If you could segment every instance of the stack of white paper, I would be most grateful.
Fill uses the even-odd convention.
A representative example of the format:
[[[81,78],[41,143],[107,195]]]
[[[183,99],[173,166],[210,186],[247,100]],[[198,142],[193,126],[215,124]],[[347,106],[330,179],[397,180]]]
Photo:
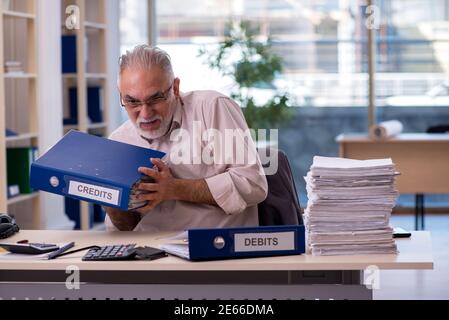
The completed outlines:
[[[315,157],[310,171],[305,178],[306,182],[309,201],[304,216],[304,220],[307,231],[307,245],[309,253],[316,255],[344,255],[367,254],[389,254],[398,253],[393,237],[393,230],[390,226],[391,211],[395,205],[398,194],[394,185],[396,173],[392,159],[370,160],[365,161],[337,158]]]

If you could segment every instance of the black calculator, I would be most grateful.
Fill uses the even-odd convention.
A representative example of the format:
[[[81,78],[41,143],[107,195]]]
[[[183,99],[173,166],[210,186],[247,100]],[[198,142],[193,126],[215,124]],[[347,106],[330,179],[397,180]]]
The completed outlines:
[[[88,252],[83,256],[82,261],[109,261],[132,260],[155,260],[160,258],[167,257],[167,255],[165,251],[155,248],[146,246],[144,247],[138,247],[134,244],[130,244],[126,245],[114,245],[90,248]]]
[[[55,244],[33,243],[22,244],[2,243],[4,244],[0,244],[0,247],[12,253],[21,254],[26,254],[35,255],[47,253],[55,251],[59,249],[60,248],[59,246]]]
[[[102,261],[125,260],[131,260],[135,258],[136,252],[135,248],[136,244],[130,244],[126,245],[115,245],[98,247],[92,248],[83,256],[82,261]]]

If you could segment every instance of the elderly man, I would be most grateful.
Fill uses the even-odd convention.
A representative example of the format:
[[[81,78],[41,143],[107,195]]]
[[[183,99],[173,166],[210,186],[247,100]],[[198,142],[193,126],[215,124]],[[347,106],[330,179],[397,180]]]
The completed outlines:
[[[165,160],[149,159],[149,166],[138,170],[143,174],[153,179],[151,183],[141,183],[138,189],[145,192],[136,196],[133,200],[147,202],[146,206],[134,211],[125,212],[107,207],[106,227],[110,230],[166,231],[183,230],[189,228],[247,226],[258,226],[257,204],[267,197],[267,182],[257,155],[255,161],[236,162],[236,157],[232,157],[233,161],[208,161],[207,154],[216,159],[215,154],[224,152],[216,149],[221,143],[209,143],[203,139],[207,131],[222,133],[228,130],[244,131],[248,129],[242,113],[238,105],[228,97],[212,91],[197,91],[186,93],[180,93],[180,80],[174,77],[170,59],[167,53],[157,48],[142,45],[138,46],[121,57],[120,62],[119,89],[122,103],[130,119],[111,134],[110,139],[142,147],[160,150],[168,154]],[[202,149],[199,154],[207,156],[191,161],[174,161],[178,156],[198,148]],[[237,144],[231,150],[244,146],[254,152],[253,140],[247,139],[237,139]],[[179,139],[183,134],[191,139]]]

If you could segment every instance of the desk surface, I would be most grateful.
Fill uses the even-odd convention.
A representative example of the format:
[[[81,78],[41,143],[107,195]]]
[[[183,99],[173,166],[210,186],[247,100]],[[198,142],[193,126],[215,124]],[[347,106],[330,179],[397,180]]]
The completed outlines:
[[[392,158],[396,165],[396,169],[401,173],[397,180],[397,188],[400,193],[407,194],[449,194],[449,172],[448,168],[449,158],[449,134],[403,134],[390,139],[381,140],[371,139],[365,134],[344,134],[337,137],[337,141],[340,146],[340,157],[363,160],[368,159]]]
[[[378,142],[386,143],[409,142],[449,142],[449,134],[438,134],[416,133],[407,133],[401,134],[395,137],[386,139],[374,139],[370,138],[367,134],[355,134],[342,134],[337,137],[336,140],[339,143],[355,142],[374,143],[380,143]]]
[[[39,261],[27,259],[17,260],[7,260],[0,258],[0,270],[42,270],[65,270],[66,266],[75,265],[81,270],[100,271],[104,270],[113,271],[263,271],[338,270],[363,270],[368,266],[375,265],[381,269],[433,269],[433,261],[430,232],[415,232],[411,239],[398,239],[397,244],[400,251],[399,255],[376,255],[317,257],[308,255],[292,256],[282,256],[266,258],[237,259],[233,260],[198,262],[190,262],[173,256],[153,261],[91,262],[82,262],[81,258],[85,252],[77,253],[50,261]],[[148,233],[132,232],[59,231],[21,231],[13,237],[2,241],[13,243],[25,239],[31,242],[59,243],[75,241],[76,245],[74,249],[92,245],[104,245],[134,243],[155,247],[166,242],[165,238],[173,234],[148,235]]]

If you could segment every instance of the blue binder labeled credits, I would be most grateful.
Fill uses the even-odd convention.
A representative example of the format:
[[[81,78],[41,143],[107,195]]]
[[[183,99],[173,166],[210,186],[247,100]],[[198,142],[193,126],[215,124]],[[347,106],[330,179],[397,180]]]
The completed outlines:
[[[209,229],[191,229],[183,233],[168,240],[181,243],[168,243],[161,246],[160,248],[168,253],[187,259],[195,261],[239,258],[250,257],[257,257],[287,255],[297,255],[305,253],[305,229],[303,225],[298,225],[294,226],[247,227],[233,228]]]
[[[69,131],[59,142],[40,158],[31,165],[31,184],[32,188],[110,207],[119,208],[126,211],[144,206],[145,202],[136,205],[130,201],[130,195],[136,193],[135,188],[141,181],[145,181],[145,176],[138,172],[138,167],[152,167],[150,158],[163,158],[166,153],[118,142],[76,131]]]

